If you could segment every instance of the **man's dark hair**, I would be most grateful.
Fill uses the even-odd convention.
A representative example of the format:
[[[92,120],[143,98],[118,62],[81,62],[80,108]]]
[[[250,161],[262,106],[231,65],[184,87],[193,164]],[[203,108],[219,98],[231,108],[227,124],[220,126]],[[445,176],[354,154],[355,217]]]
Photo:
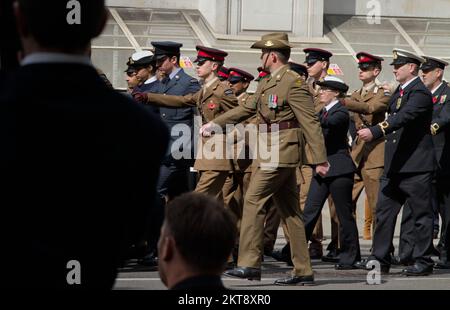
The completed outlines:
[[[291,53],[291,49],[278,49],[280,50],[272,51],[276,53],[281,62],[286,63],[289,61]]]
[[[166,210],[166,223],[169,233],[174,239],[178,250],[187,263],[198,271],[209,272],[217,272],[223,269],[235,243],[237,232],[236,222],[233,216],[225,206],[214,198],[200,193],[186,193],[176,198],[167,205]]]
[[[18,0],[20,8],[26,19],[27,24],[27,28],[35,39],[43,46],[49,48],[57,48],[69,50],[84,48],[95,37],[100,34],[106,12],[105,7],[104,0],[80,0],[74,1],[80,3],[80,24],[70,24],[67,16],[71,17],[75,6],[69,5],[71,1],[65,0]]]

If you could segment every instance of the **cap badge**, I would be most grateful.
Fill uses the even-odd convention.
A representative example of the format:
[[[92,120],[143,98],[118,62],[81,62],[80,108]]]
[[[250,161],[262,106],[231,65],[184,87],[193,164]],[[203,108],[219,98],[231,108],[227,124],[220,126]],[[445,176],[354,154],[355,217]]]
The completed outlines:
[[[265,44],[266,47],[270,47],[274,45],[274,43],[270,40],[268,40]]]
[[[393,54],[393,58],[395,61],[398,57],[398,55],[396,51],[395,50]]]

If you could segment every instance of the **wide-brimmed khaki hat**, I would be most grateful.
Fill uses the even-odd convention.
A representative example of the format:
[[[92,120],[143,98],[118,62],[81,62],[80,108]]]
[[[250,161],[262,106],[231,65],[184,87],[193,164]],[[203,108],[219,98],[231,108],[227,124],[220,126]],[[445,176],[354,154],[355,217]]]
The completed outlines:
[[[292,47],[289,42],[288,35],[285,33],[270,33],[262,36],[260,41],[258,41],[251,46],[251,48],[260,49],[288,49],[292,48]]]

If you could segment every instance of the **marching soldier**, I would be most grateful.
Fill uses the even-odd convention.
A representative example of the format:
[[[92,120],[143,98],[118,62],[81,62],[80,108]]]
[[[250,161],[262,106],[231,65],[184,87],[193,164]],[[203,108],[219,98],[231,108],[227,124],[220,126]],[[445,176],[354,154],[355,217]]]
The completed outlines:
[[[137,101],[152,105],[181,108],[182,107],[197,107],[202,119],[202,123],[206,123],[212,121],[221,114],[237,106],[237,100],[231,89],[226,87],[217,77],[218,72],[228,54],[221,50],[200,46],[195,47],[198,52],[197,59],[193,62],[197,63],[197,71],[199,78],[204,81],[202,88],[196,93],[183,96],[178,96],[162,94],[148,94],[136,93],[135,98]],[[232,163],[226,156],[226,143],[224,135],[215,135],[214,137],[208,138],[202,137],[199,141],[201,145],[198,150],[194,168],[199,171],[200,175],[195,191],[205,193],[216,197],[222,200],[222,188],[225,181],[228,176],[229,172],[233,170]],[[205,144],[213,147],[212,154],[206,154],[202,149]],[[215,144],[219,150],[220,154],[216,154]]]
[[[327,71],[330,63],[330,59],[333,54],[326,50],[315,48],[308,48],[303,50],[306,56],[305,62],[309,76],[308,84],[312,94],[316,113],[318,113],[322,110],[323,106],[319,99],[319,93],[320,87],[316,82],[322,80],[328,75]],[[339,228],[337,215],[331,198],[328,202],[330,211],[331,225],[331,241],[327,248],[328,252],[326,256],[323,256],[322,242],[323,236],[322,221],[320,216],[318,220],[316,226],[310,239],[309,254],[312,259],[321,259],[327,262],[339,262],[338,251],[338,237]],[[299,168],[300,170],[297,176],[297,181],[300,185],[300,207],[303,211],[308,194],[313,174],[313,168],[308,163],[310,156],[309,145],[306,143],[305,150],[307,161]],[[289,258],[291,255],[289,251],[289,244],[286,244],[281,251],[274,252],[274,258],[278,260],[286,261],[290,263]]]
[[[316,81],[320,88],[319,101],[325,106],[319,114],[319,118],[324,136],[328,161],[330,165],[330,169],[325,177],[315,174],[312,179],[309,192],[304,209],[305,230],[307,239],[311,237],[316,222],[320,215],[324,204],[328,196],[332,196],[339,219],[342,239],[339,264],[335,264],[335,269],[342,270],[355,269],[354,264],[360,260],[360,252],[358,232],[355,219],[353,215],[352,194],[355,167],[349,152],[347,136],[350,122],[348,110],[340,103],[340,99],[344,98],[348,90],[348,86],[337,77],[328,76],[322,81]]]
[[[372,252],[367,262],[362,262],[359,266],[371,270],[375,259],[380,263],[382,273],[389,272],[391,261],[390,252],[397,216],[405,202],[412,211],[412,220],[415,226],[413,237],[414,247],[412,255],[414,264],[405,268],[402,273],[409,276],[421,276],[431,274],[434,266],[431,257],[431,247],[433,235],[433,217],[431,207],[431,184],[434,167],[435,157],[431,133],[429,129],[432,120],[433,106],[431,93],[422,82],[418,75],[420,65],[424,59],[406,50],[394,49],[393,73],[400,84],[391,98],[388,109],[389,115],[386,120],[376,125],[358,130],[359,138],[369,142],[385,136],[385,154],[384,173],[380,180],[380,189],[376,209],[377,222],[374,235]]]
[[[160,83],[159,93],[170,95],[182,96],[196,93],[201,89],[198,80],[185,73],[185,72],[179,65],[181,43],[166,41],[160,42],[154,41],[150,43],[154,46],[154,54],[157,69],[163,73],[165,77]],[[158,185],[158,192],[162,200],[169,200],[188,190],[187,186],[188,180],[190,161],[185,159],[176,159],[169,153],[172,145],[179,136],[172,136],[169,144],[168,153],[162,164],[160,174]],[[160,107],[160,115],[162,119],[168,127],[170,132],[176,126],[180,124],[187,125],[193,132],[195,108],[189,107],[175,108],[173,107]],[[188,146],[190,151],[191,146]]]
[[[264,68],[268,69],[271,73],[269,77],[261,81],[252,100],[215,119],[214,122],[223,128],[230,123],[238,123],[256,114],[260,125],[259,135],[271,145],[272,129],[278,131],[279,143],[272,146],[277,152],[278,157],[276,162],[258,155],[252,175],[252,179],[245,198],[239,246],[238,267],[224,274],[234,277],[259,280],[261,276],[261,259],[263,248],[263,234],[265,214],[264,205],[269,199],[273,200],[288,228],[291,241],[290,245],[294,267],[291,276],[275,281],[276,285],[314,284],[314,278],[308,253],[302,216],[298,200],[298,190],[296,184],[296,168],[303,162],[303,134],[311,149],[311,164],[315,165],[316,172],[321,175],[325,175],[329,168],[327,161],[323,137],[308,88],[297,73],[293,72],[288,65],[291,49],[286,33],[272,33],[262,36],[261,40],[251,46],[262,50],[261,60]],[[214,125],[210,123],[202,126],[201,133],[206,136],[210,135]]]
[[[242,217],[242,209],[245,192],[250,180],[251,168],[252,160],[249,156],[248,151],[248,140],[245,144],[241,151],[246,153],[244,154],[239,154],[235,153],[232,160],[233,164],[233,169],[226,181],[223,188],[223,195],[225,204],[230,208],[235,215],[238,221],[238,232],[240,227],[240,221]],[[254,76],[246,71],[234,67],[228,69],[228,83],[234,94],[237,97],[239,105],[245,105],[246,101],[250,99],[251,95],[246,92]],[[235,130],[229,134],[238,136],[232,138],[233,142],[237,138],[239,144],[245,138],[245,134]]]
[[[442,220],[442,225],[440,241],[440,258],[438,263],[436,263],[435,268],[442,269],[450,269],[450,259],[449,255],[450,247],[450,231],[449,227],[450,223],[450,164],[449,160],[450,156],[450,88],[446,81],[443,81],[444,70],[448,63],[440,59],[428,56],[424,56],[425,60],[421,67],[424,84],[430,89],[433,97],[433,117],[431,126],[431,130],[438,167],[436,175],[436,188],[439,205],[439,209]]]
[[[362,88],[354,92],[351,97],[344,100],[342,102],[348,110],[354,112],[354,118],[356,129],[367,128],[382,122],[385,118],[385,113],[387,109],[390,98],[390,93],[378,84],[376,80],[382,69],[381,63],[384,59],[380,57],[363,52],[355,54],[358,60],[359,78],[363,84]],[[371,216],[369,218],[374,219],[368,224],[375,228],[375,215],[377,199],[379,188],[379,179],[383,173],[384,159],[384,139],[380,138],[367,143],[361,139],[356,138],[353,142],[351,155],[357,167],[352,197],[354,207],[364,187],[366,194]],[[371,231],[370,226],[366,227],[367,224],[365,220],[364,232]]]

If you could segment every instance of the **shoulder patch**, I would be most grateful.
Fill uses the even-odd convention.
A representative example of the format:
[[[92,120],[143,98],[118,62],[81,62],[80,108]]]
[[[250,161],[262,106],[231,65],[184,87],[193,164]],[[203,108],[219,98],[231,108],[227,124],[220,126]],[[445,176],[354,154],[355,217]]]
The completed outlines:
[[[224,93],[226,96],[230,96],[234,94],[232,90],[230,89],[226,89],[224,92]]]

